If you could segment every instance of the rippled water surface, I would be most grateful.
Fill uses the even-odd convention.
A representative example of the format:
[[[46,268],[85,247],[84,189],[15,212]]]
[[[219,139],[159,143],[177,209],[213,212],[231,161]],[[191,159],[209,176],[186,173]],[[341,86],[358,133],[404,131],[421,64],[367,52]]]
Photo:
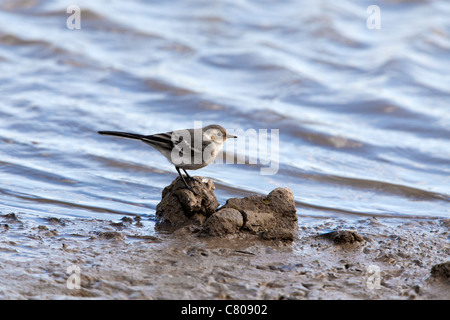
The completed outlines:
[[[3,215],[12,212],[33,216],[120,218],[124,215],[141,215],[152,219],[163,188],[176,177],[176,172],[163,156],[143,143],[97,135],[97,130],[114,130],[149,134],[192,127],[194,122],[217,123],[229,129],[279,129],[279,172],[275,175],[260,175],[260,165],[214,164],[194,173],[215,179],[219,201],[222,205],[228,197],[268,192],[279,186],[293,189],[301,224],[304,219],[382,217],[450,217],[450,1],[376,1],[381,10],[381,30],[367,29],[367,7],[375,1],[199,1],[65,1],[13,0],[0,2],[0,211]],[[81,30],[68,30],[66,8],[74,4],[81,8]]]

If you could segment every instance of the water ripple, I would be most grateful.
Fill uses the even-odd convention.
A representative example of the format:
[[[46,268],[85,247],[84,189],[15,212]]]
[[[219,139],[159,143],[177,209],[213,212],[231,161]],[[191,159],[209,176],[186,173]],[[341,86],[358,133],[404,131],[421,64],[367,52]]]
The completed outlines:
[[[267,193],[275,187],[286,186],[293,190],[300,215],[323,217],[346,216],[449,217],[450,171],[450,118],[448,114],[450,71],[449,3],[444,1],[381,1],[382,25],[380,30],[368,30],[366,25],[368,1],[306,2],[294,0],[272,1],[200,1],[147,3],[140,1],[117,2],[79,1],[82,17],[81,30],[67,30],[66,2],[24,0],[0,2],[0,90],[3,98],[0,104],[0,211],[21,210],[91,216],[153,213],[163,188],[177,176],[172,165],[145,144],[97,136],[97,130],[121,130],[149,134],[194,126],[192,121],[201,120],[206,124],[219,123],[228,128],[256,129],[280,129],[280,139],[277,176],[260,176],[261,163],[241,165],[211,165],[195,173],[216,179],[218,201],[224,202],[228,197]]]

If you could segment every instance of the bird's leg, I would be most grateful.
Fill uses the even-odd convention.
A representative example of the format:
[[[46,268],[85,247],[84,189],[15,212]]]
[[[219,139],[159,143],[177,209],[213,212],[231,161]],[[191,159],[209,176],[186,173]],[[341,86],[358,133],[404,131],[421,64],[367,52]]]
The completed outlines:
[[[185,179],[180,172],[180,171],[178,167],[175,167],[179,175],[183,181],[187,189],[189,189],[194,195],[198,195],[197,194],[187,183]]]
[[[190,176],[185,169],[182,169],[185,173],[189,180],[193,180],[198,182],[202,182],[200,181],[195,178]]]
[[[185,169],[182,169],[188,178],[191,180],[193,179],[187,172]]]

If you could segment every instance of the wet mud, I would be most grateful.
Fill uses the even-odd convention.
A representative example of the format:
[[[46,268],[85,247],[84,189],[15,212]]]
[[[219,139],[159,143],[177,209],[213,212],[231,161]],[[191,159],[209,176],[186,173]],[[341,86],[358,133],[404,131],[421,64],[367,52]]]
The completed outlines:
[[[386,221],[374,218],[362,219],[352,224],[338,220],[328,220],[311,225],[303,225],[301,216],[298,229],[292,241],[266,240],[249,236],[201,237],[182,228],[173,233],[161,232],[156,233],[145,227],[145,221],[126,216],[116,221],[78,218],[69,219],[51,218],[22,219],[21,212],[0,215],[0,266],[2,273],[0,280],[0,298],[5,299],[387,299],[450,299],[450,286],[448,277],[449,237],[449,221],[444,219]]]

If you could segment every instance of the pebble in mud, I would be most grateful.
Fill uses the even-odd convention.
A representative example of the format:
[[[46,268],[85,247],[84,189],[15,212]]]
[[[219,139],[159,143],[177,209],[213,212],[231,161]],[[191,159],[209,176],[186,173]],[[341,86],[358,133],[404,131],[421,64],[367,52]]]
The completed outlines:
[[[364,238],[354,231],[350,230],[341,230],[339,231],[335,231],[320,235],[319,237],[323,237],[331,240],[336,244],[352,244],[360,242],[360,243],[364,242]]]

